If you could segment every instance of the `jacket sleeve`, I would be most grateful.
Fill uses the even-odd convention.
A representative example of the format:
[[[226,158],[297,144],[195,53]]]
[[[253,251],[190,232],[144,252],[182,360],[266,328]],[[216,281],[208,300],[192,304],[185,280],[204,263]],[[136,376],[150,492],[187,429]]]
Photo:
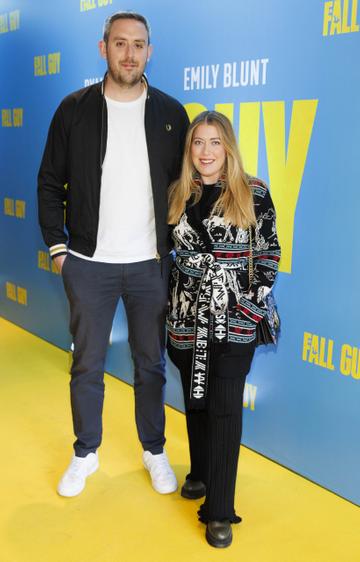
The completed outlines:
[[[181,171],[185,142],[187,132],[189,124],[189,119],[186,110],[180,103],[178,112],[179,118],[179,148],[177,154],[176,165],[174,166],[171,181],[172,182],[178,179],[180,175]]]
[[[254,279],[251,287],[242,294],[238,307],[242,314],[250,321],[256,324],[262,319],[266,311],[265,297],[271,290],[277,274],[281,252],[277,236],[276,227],[276,214],[268,188],[263,184],[255,188],[257,192],[254,196],[256,219],[256,226],[252,229],[253,235],[252,245],[253,253]]]
[[[180,162],[182,163],[183,156],[185,144],[186,136],[189,125],[189,118],[186,111],[184,107],[182,107],[183,113],[182,118],[182,122],[180,140],[181,155]],[[181,171],[180,169],[179,172]]]
[[[38,203],[39,221],[43,237],[46,244],[50,249],[50,254],[52,258],[67,252],[67,248],[66,244],[68,239],[67,235],[64,230],[64,216],[67,194],[65,185],[68,183],[67,164],[68,142],[68,133],[65,121],[64,108],[62,103],[55,113],[50,126],[43,156],[38,175]]]

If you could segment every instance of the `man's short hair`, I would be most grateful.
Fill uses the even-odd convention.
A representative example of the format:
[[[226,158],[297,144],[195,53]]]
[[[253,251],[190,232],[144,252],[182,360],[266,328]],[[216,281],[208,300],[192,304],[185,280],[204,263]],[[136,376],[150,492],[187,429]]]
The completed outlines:
[[[148,43],[150,43],[150,26],[146,18],[142,15],[138,13],[131,11],[119,11],[110,16],[105,20],[103,32],[103,39],[106,44],[109,38],[110,33],[112,24],[117,20],[122,19],[130,19],[138,21],[142,23],[145,27],[147,31],[148,35]]]

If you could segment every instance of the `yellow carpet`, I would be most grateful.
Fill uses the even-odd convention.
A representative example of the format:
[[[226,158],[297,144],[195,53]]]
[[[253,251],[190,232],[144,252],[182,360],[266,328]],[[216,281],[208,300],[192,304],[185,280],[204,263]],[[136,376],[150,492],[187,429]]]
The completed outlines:
[[[71,444],[73,440],[68,395],[68,358],[66,353],[0,318],[1,397],[0,403],[2,438],[0,524],[0,562],[211,562],[216,560],[242,562],[360,562],[360,509],[246,449],[241,450],[236,501],[237,510],[244,522],[233,527],[234,539],[231,548],[220,550],[208,546],[204,537],[204,526],[196,520],[196,511],[200,501],[183,500],[178,493],[162,497],[151,489],[148,475],[142,467],[141,454],[134,426],[132,388],[110,376],[106,377],[106,395],[104,419],[104,441],[100,451],[100,470],[88,479],[86,490],[78,498],[67,499],[59,497],[55,492],[56,484],[72,453]],[[178,478],[181,483],[187,471],[188,455],[183,414],[167,408],[167,451]]]

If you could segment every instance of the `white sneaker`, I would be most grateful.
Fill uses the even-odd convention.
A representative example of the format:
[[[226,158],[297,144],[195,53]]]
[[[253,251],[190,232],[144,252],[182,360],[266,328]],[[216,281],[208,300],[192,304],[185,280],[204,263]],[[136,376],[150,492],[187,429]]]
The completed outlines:
[[[160,454],[153,454],[149,451],[144,451],[143,456],[143,462],[145,467],[150,473],[153,488],[160,494],[168,494],[176,491],[178,486],[176,477],[170,465],[165,451]]]
[[[85,486],[86,478],[97,470],[99,466],[98,454],[97,453],[90,453],[85,457],[78,457],[74,455],[69,466],[65,472],[58,485],[57,491],[61,496],[72,497],[81,493]]]

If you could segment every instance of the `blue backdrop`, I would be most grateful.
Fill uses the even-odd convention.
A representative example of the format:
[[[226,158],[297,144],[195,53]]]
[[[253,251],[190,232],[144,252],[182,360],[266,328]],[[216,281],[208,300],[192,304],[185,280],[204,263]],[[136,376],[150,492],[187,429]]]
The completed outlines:
[[[360,441],[358,437],[360,384],[360,342],[357,328],[359,260],[356,241],[359,200],[357,181],[360,120],[359,20],[357,0],[313,1],[277,0],[209,1],[134,0],[125,6],[120,0],[40,0],[30,3],[23,0],[0,0],[1,213],[0,218],[0,315],[63,348],[69,349],[68,310],[60,277],[52,269],[37,224],[36,177],[50,119],[64,95],[100,79],[106,69],[97,49],[105,17],[115,11],[129,8],[145,14],[150,20],[155,51],[146,73],[151,83],[180,99],[192,117],[205,107],[220,109],[232,119],[247,170],[268,181],[278,213],[278,228],[283,251],[281,270],[275,291],[282,319],[282,334],[277,350],[259,348],[245,389],[245,444],[360,505]],[[120,303],[115,320],[106,368],[115,375],[131,383],[132,373],[123,308]],[[179,380],[175,369],[168,365],[167,402],[182,409]]]

